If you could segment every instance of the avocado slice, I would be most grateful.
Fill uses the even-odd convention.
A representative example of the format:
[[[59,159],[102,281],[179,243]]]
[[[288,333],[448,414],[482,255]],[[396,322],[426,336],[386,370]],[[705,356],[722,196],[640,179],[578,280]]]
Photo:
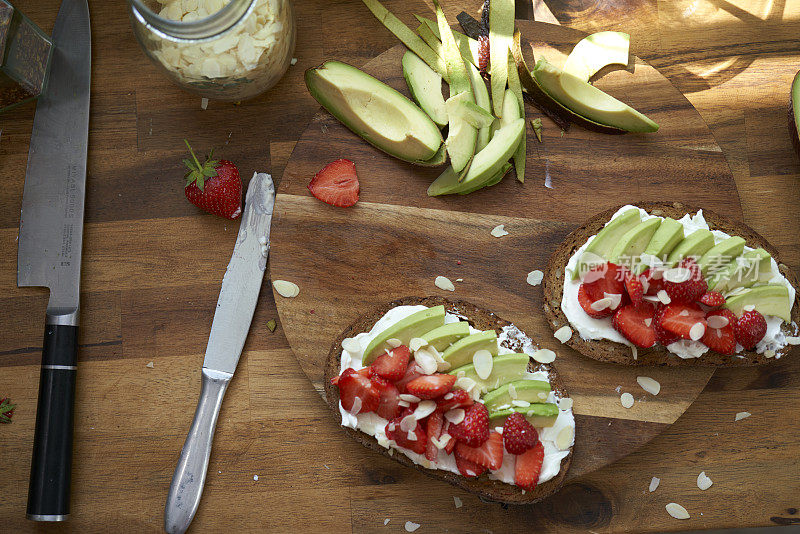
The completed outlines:
[[[662,261],[666,261],[668,255],[684,238],[684,228],[682,224],[674,219],[667,217],[662,220],[661,224],[658,228],[642,254],[655,257]],[[640,269],[636,272],[641,272],[646,266],[640,264]]]
[[[500,182],[512,167],[510,163],[506,163],[486,182],[478,185],[472,188],[461,190],[458,180],[459,175],[452,170],[452,167],[448,167],[428,188],[427,193],[430,196],[438,196],[452,193],[452,188],[459,188],[458,194],[463,195],[471,193],[480,189],[494,185]]]
[[[428,195],[435,196],[476,190],[486,186],[504,166],[513,153],[522,136],[525,127],[523,119],[518,119],[510,124],[499,129],[484,149],[475,155],[467,173],[462,181],[453,180],[454,170],[452,166],[447,169],[429,186]]]
[[[623,234],[612,250],[609,259],[612,263],[625,266],[629,268],[634,264],[647,246],[661,224],[661,218],[651,218],[641,222]]]
[[[452,32],[462,56],[474,66],[478,66],[479,51],[480,45],[477,40],[457,31],[453,30]],[[426,28],[424,30],[420,27],[418,31],[425,42],[435,50],[438,49],[429,41],[431,37],[437,41],[440,41],[440,35],[438,26],[436,21],[415,14],[416,19]]]
[[[493,330],[487,330],[464,337],[455,342],[443,352],[442,357],[444,361],[449,362],[452,368],[457,368],[472,362],[474,353],[480,350],[487,350],[495,357],[498,353],[497,333]]]
[[[542,58],[536,64],[533,70],[533,76],[547,93],[566,107],[581,115],[597,122],[632,132],[654,132],[658,130],[658,124],[633,108],[586,82],[561,71]]]
[[[416,312],[392,325],[371,341],[365,350],[362,362],[364,366],[369,365],[379,355],[392,348],[386,343],[390,339],[398,339],[403,344],[407,345],[412,338],[420,336],[444,324],[445,314],[444,305],[439,305]]]
[[[432,69],[421,59],[411,51],[407,51],[402,58],[403,74],[411,95],[423,111],[440,127],[447,125],[447,112],[445,106],[445,101],[442,94],[442,77]]]
[[[466,92],[463,92],[449,98],[445,103],[446,111],[448,117],[457,117],[464,120],[475,128],[486,128],[490,126],[495,119],[493,115],[476,104],[473,99],[472,95]]]
[[[541,403],[545,403],[551,390],[550,384],[546,381],[534,380],[518,380],[502,386],[485,394],[482,399],[486,407],[490,412],[495,411],[502,406],[511,405],[512,400],[515,400],[509,393],[509,387],[513,385],[516,395],[516,400],[520,400],[529,402],[532,404]]]
[[[786,286],[779,284],[768,284],[762,286],[752,287],[739,294],[728,297],[724,307],[730,309],[737,317],[741,315],[745,306],[752,305],[763,315],[769,315],[776,316],[787,322],[791,322],[791,313],[792,303],[789,299],[789,292]]]
[[[743,253],[745,242],[743,238],[736,236],[732,236],[721,241],[715,245],[700,257],[697,261],[702,273],[705,278],[712,276],[724,268],[733,260],[738,257]]]
[[[641,214],[638,208],[632,208],[625,211],[618,216],[607,223],[587,246],[578,261],[572,274],[572,280],[576,279],[590,270],[592,266],[596,264],[598,259],[609,260],[612,251],[623,235],[641,223]]]
[[[528,407],[515,407],[508,409],[489,413],[489,424],[490,428],[503,427],[508,416],[515,412],[521,413],[534,427],[539,428],[550,427],[554,425],[558,415],[559,410],[557,405],[552,403],[547,403],[543,404],[532,404]]]
[[[511,163],[505,163],[501,169],[495,175],[495,176],[485,183],[477,186],[475,188],[459,191],[458,195],[463,195],[471,193],[477,190],[489,187],[495,185],[501,181],[505,175],[509,172],[512,167]]]
[[[627,33],[612,31],[603,31],[589,35],[577,43],[569,55],[564,65],[563,71],[587,82],[591,77],[604,67],[614,64],[625,66],[629,63],[629,45],[630,37]]]
[[[442,57],[441,57],[412,30],[399,19],[377,0],[362,0],[375,17],[409,49],[426,62],[434,70],[447,80],[447,69]]]
[[[724,268],[717,272],[709,282],[709,288],[718,291],[730,291],[739,287],[750,287],[760,281],[769,280],[772,276],[772,264],[770,255],[763,247],[745,252],[740,256],[732,261]]]
[[[491,95],[495,116],[502,117],[503,103],[508,75],[508,51],[511,46],[514,30],[515,0],[492,0],[489,5],[489,38]]]
[[[516,120],[522,118],[519,105],[517,103],[512,91],[510,89],[506,89],[503,101],[503,113],[501,117],[494,120],[491,129],[492,136],[500,128],[507,125]]]
[[[698,229],[689,235],[674,248],[667,258],[667,266],[673,266],[686,257],[692,257],[699,258],[712,247],[714,246],[714,237],[711,231],[706,229]]]
[[[474,364],[470,363],[448,371],[449,374],[458,376],[462,371],[466,377],[475,381],[479,390],[483,393],[498,388],[503,385],[520,379],[524,377],[530,358],[527,354],[502,354],[494,357],[492,371],[489,377],[485,380],[481,379],[477,374],[474,368]]]
[[[412,162],[428,160],[434,156],[442,143],[441,133],[435,123],[415,104],[394,89],[354,67],[338,61],[328,61],[318,67],[308,69],[305,74],[305,81],[311,95],[335,117],[352,131],[377,148],[397,158]]]
[[[475,103],[487,112],[491,114],[491,103],[488,91],[486,85],[477,68],[472,63],[467,63],[466,66],[475,99]],[[489,142],[491,135],[491,127],[478,128],[476,147],[476,153],[481,151]]]
[[[518,72],[510,49],[508,52],[509,57],[508,70],[508,81],[509,89],[512,93],[519,108],[519,116],[525,119],[525,112],[523,96],[521,84]],[[518,182],[524,183],[526,162],[526,153],[527,145],[526,134],[527,128],[523,132],[523,136],[514,153],[512,158]],[[507,92],[504,101],[508,97]]]
[[[416,160],[411,163],[413,163],[422,166],[433,167],[442,165],[447,162],[447,156],[446,147],[444,143],[442,143],[436,153],[430,158],[426,160]]]
[[[420,337],[426,341],[438,351],[441,352],[447,349],[453,343],[469,335],[469,323],[465,321],[458,321],[460,322],[447,323],[424,334]]]

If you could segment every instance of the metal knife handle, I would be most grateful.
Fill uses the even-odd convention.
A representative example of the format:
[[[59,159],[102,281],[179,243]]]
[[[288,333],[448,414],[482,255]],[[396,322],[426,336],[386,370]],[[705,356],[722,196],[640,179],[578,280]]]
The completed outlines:
[[[54,319],[49,316],[45,329],[37,411],[34,438],[27,508],[27,518],[36,521],[64,521],[69,517],[69,510],[73,432],[73,420],[76,377],[78,326],[63,324],[50,324]]]
[[[228,385],[233,375],[229,373],[202,368],[202,387],[193,422],[181,452],[172,480],[166,502],[164,522],[166,532],[170,534],[182,534],[187,530],[198,508],[207,472],[215,428],[222,401]]]

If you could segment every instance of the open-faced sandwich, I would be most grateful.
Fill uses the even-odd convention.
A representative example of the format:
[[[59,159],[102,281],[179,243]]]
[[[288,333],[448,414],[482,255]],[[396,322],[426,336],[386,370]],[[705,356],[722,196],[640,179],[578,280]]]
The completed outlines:
[[[533,503],[560,488],[570,463],[575,431],[572,404],[551,363],[556,355],[551,351],[538,349],[529,338],[514,325],[472,304],[435,297],[408,297],[390,303],[353,323],[334,343],[326,360],[326,399],[352,437],[368,447],[489,500],[513,503]]]
[[[763,364],[786,354],[799,340],[800,310],[796,296],[797,280],[779,258],[776,250],[761,236],[742,223],[678,203],[642,202],[635,206],[627,205],[601,213],[571,233],[551,258],[543,282],[545,312],[554,331],[567,326],[573,331],[566,343],[589,358],[625,364],[738,366]]]

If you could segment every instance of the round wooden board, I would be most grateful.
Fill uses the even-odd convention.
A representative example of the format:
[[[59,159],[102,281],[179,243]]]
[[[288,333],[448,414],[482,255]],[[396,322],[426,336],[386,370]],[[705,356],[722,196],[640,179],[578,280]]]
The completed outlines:
[[[301,288],[298,298],[275,297],[285,333],[304,372],[320,391],[325,358],[332,340],[357,317],[390,300],[409,295],[441,295],[471,301],[518,325],[541,345],[559,353],[555,364],[574,400],[577,428],[575,456],[567,478],[573,478],[608,464],[636,450],[678,419],[708,382],[713,369],[634,368],[605,364],[585,358],[555,340],[542,312],[542,289],[526,284],[527,272],[544,269],[550,254],[570,231],[595,213],[621,203],[643,200],[675,200],[703,206],[734,218],[742,218],[738,195],[727,161],[700,115],[670,82],[649,65],[636,58],[634,72],[614,71],[601,78],[596,85],[645,113],[662,126],[657,134],[613,136],[590,132],[574,125],[566,134],[544,117],[543,143],[537,142],[528,120],[544,115],[527,103],[528,153],[525,184],[517,183],[512,172],[499,185],[465,196],[427,198],[426,187],[443,170],[419,167],[392,158],[365,143],[322,109],[313,119],[295,147],[280,183],[271,237],[271,278],[294,281]],[[305,185],[322,166],[340,157],[354,160],[361,185],[360,202],[351,209],[333,208],[311,197]],[[542,51],[558,66],[583,33],[553,25],[517,20],[524,39],[532,40],[538,56]],[[400,44],[370,61],[363,69],[407,95],[400,62],[405,49]],[[638,375],[652,376],[663,385],[659,396],[648,395],[635,382]],[[433,283],[437,275],[460,279],[453,294],[439,290]],[[637,401],[632,409],[623,409],[618,398],[622,392],[631,392]],[[504,224],[510,235],[497,239],[489,234],[497,224]]]

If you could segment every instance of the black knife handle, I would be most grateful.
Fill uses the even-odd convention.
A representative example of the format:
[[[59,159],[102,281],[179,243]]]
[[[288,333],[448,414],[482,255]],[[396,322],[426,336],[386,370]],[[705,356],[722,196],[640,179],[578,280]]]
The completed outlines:
[[[74,405],[76,377],[78,326],[48,323],[45,328],[42,362],[27,508],[27,518],[36,521],[64,521],[69,515]]]

